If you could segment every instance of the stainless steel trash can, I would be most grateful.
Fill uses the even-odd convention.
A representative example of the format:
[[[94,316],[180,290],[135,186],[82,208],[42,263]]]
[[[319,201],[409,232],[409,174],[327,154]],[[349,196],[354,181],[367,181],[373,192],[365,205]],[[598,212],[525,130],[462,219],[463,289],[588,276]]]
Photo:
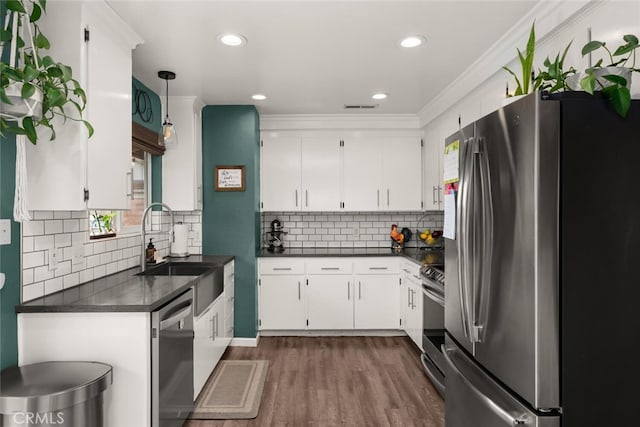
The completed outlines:
[[[50,427],[104,427],[103,408],[103,393],[112,382],[112,366],[95,362],[44,362],[25,366],[7,368],[0,373],[0,427],[22,427],[27,426]]]

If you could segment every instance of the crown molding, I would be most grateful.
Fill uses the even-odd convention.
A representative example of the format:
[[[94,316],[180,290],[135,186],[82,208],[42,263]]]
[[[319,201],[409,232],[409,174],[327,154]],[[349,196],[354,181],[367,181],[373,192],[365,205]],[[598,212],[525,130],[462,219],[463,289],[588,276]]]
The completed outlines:
[[[417,115],[413,114],[371,114],[367,115],[353,114],[292,114],[288,115],[260,115],[260,130],[301,130],[324,129],[332,130],[351,129],[420,129],[420,121]]]
[[[536,35],[538,44],[558,33],[566,24],[594,8],[607,2],[599,0],[581,0],[579,1],[541,1],[517,22],[478,59],[457,78],[418,112],[421,127],[425,126],[454,105],[496,73],[501,71],[502,66],[511,62],[517,58],[515,46],[519,46],[526,42],[530,30],[531,22],[536,21]]]

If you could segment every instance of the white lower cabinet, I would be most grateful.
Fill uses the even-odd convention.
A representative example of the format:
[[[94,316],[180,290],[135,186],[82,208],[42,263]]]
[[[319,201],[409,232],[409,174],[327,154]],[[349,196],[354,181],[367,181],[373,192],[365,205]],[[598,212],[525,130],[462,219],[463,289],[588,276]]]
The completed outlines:
[[[259,291],[260,305],[260,328],[269,330],[273,329],[277,330],[288,329],[294,330],[305,329],[306,325],[305,294],[305,280],[304,276],[289,275],[265,275],[260,277],[260,287]]]
[[[354,320],[353,299],[354,295],[353,288],[353,275],[310,275],[307,279],[308,281],[307,292],[307,307],[308,329],[319,330],[336,330],[353,329],[354,325]]]
[[[205,383],[223,354],[227,345],[222,334],[223,329],[225,298],[225,293],[223,292],[201,315],[194,319],[194,343],[193,348],[194,368],[194,399],[196,399]]]
[[[275,330],[396,330],[401,328],[398,300],[399,286],[399,258],[293,258],[263,259],[259,260],[260,270],[260,330]]]
[[[406,263],[402,267],[401,278],[403,295],[401,295],[400,302],[404,309],[403,328],[407,334],[422,351],[423,315],[423,298],[422,287],[419,274],[419,266]]]
[[[224,265],[224,290],[225,298],[223,338],[227,347],[233,339],[234,333],[234,315],[235,293],[234,286],[235,288],[235,269],[234,271],[235,261],[231,261]]]

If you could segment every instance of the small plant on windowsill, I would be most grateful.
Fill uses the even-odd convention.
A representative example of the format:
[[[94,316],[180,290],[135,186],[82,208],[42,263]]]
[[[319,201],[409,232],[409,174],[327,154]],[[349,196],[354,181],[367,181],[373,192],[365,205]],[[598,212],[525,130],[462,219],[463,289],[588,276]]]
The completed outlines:
[[[99,239],[111,237],[115,237],[116,235],[115,225],[114,221],[117,214],[114,212],[103,212],[95,211],[90,214],[90,239]]]

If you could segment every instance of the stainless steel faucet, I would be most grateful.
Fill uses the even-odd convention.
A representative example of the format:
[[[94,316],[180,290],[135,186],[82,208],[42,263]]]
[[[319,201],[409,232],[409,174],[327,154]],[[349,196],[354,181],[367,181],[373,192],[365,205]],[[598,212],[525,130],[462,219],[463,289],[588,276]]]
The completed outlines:
[[[141,248],[142,250],[140,258],[141,259],[140,266],[142,271],[146,270],[146,255],[145,251],[146,247],[146,239],[147,231],[145,227],[147,214],[153,207],[157,206],[161,206],[165,210],[169,212],[171,224],[170,229],[168,233],[170,238],[170,246],[169,253],[171,253],[171,245],[175,242],[174,225],[174,215],[172,209],[167,205],[163,203],[151,203],[144,211],[142,219],[141,230]],[[161,231],[151,234],[158,234],[162,233]]]

